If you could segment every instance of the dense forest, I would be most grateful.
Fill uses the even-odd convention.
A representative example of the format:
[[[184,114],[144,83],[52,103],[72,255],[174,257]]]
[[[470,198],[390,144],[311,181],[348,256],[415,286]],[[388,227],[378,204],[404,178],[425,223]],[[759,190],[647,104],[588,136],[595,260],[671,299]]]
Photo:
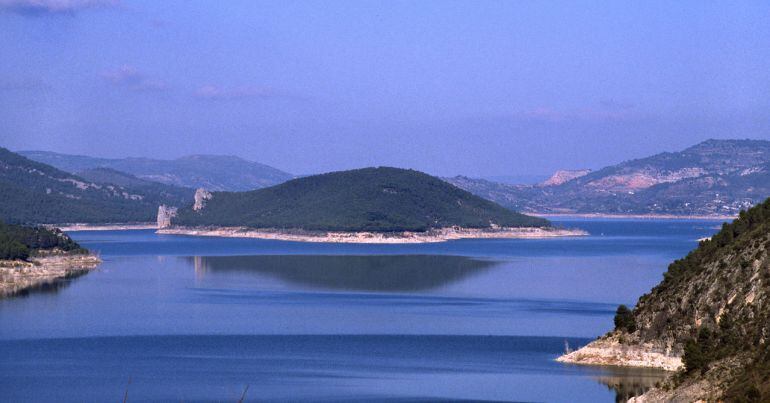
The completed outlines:
[[[495,225],[506,227],[538,227],[550,225],[547,220],[517,213],[465,191],[434,177],[414,170],[380,167],[330,173],[295,179],[273,187],[247,192],[214,192],[203,209],[197,211],[189,207],[180,211],[173,224],[187,226],[244,226],[258,228],[292,229],[334,231],[371,231],[384,232],[407,231],[424,231],[434,228],[457,226],[472,228],[489,228]]]
[[[42,250],[51,250],[56,249],[64,252],[75,253],[84,253],[86,250],[64,233],[57,229],[49,229],[42,227],[32,227],[17,225],[6,224],[0,221],[0,260],[12,260],[16,259],[25,260],[36,253]]]

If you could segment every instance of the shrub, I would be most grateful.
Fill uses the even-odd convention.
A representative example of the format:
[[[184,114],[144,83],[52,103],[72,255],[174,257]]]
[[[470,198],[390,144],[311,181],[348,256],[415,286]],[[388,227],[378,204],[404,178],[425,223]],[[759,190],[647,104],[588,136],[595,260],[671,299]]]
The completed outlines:
[[[615,329],[625,331],[629,333],[632,333],[636,331],[636,323],[632,311],[625,305],[620,305],[617,309],[614,320]]]

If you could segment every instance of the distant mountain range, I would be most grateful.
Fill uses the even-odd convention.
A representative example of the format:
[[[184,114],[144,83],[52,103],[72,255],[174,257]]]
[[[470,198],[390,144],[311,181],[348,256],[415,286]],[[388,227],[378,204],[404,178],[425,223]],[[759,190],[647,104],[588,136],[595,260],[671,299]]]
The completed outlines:
[[[526,213],[562,213],[571,214],[590,213],[609,214],[734,215],[741,210],[757,204],[770,196],[770,141],[756,140],[708,140],[679,152],[668,152],[611,166],[595,171],[562,171],[546,182],[536,185],[513,185],[459,176],[445,179],[450,183],[509,208]]]
[[[34,224],[53,223],[87,223],[146,222],[155,221],[159,204],[182,205],[189,203],[194,193],[193,189],[180,188],[142,180],[127,174],[103,169],[86,171],[80,176],[74,175],[45,164],[34,161],[0,147],[0,220],[11,223],[30,223]]]
[[[249,161],[233,156],[205,155],[192,155],[170,160],[139,158],[110,159],[76,155],[72,155],[43,151],[21,151],[20,154],[30,159],[53,166],[59,169],[73,174],[97,168],[106,168],[130,174],[138,178],[179,187],[202,188],[212,191],[246,191],[271,186],[293,178],[293,175],[263,164]]]
[[[414,170],[380,167],[328,173],[295,179],[273,187],[246,192],[215,192],[208,194],[199,193],[195,204],[180,210],[171,223],[183,226],[222,226],[329,231],[419,231],[456,226],[468,228],[517,227],[540,227],[549,225],[546,220],[517,213],[447,183],[438,178]]]

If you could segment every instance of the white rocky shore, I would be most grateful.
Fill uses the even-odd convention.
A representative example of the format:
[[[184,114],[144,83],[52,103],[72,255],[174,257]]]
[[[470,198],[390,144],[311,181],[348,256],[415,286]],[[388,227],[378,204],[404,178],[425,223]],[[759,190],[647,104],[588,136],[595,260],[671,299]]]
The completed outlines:
[[[157,228],[157,224],[153,223],[143,223],[121,224],[79,224],[68,224],[51,226],[58,228],[62,231],[68,232],[71,231],[104,231],[127,230],[138,230],[153,229]]]
[[[266,229],[256,229],[244,227],[228,227],[206,228],[171,227],[158,229],[157,233],[162,234],[200,236],[253,238],[305,242],[350,243],[400,244],[407,243],[431,243],[470,238],[527,238],[531,239],[559,237],[585,236],[589,234],[583,230],[573,229],[539,228],[498,228],[494,229],[448,228],[437,229],[425,232],[402,232],[390,233],[368,232],[297,232]]]
[[[27,289],[90,271],[98,266],[101,261],[98,257],[92,254],[82,254],[80,255],[57,255],[31,258],[30,261],[0,261],[0,298],[12,296]]]
[[[559,362],[585,365],[618,366],[639,367],[660,369],[670,371],[678,371],[683,365],[681,357],[659,348],[650,344],[621,344],[617,338],[611,336],[596,340],[577,350],[565,354],[557,358]]]

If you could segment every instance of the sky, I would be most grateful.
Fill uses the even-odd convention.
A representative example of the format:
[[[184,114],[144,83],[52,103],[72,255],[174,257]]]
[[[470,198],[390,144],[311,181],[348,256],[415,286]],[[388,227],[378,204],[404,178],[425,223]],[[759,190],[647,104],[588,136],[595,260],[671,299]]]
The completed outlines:
[[[499,176],[545,175],[557,169],[596,168],[661,152],[679,150],[710,138],[770,138],[770,2],[637,1],[278,1],[0,0],[0,145],[14,150],[45,150],[105,157],[173,158],[189,154],[229,154],[264,163],[298,175],[378,165],[414,168],[438,175]]]

